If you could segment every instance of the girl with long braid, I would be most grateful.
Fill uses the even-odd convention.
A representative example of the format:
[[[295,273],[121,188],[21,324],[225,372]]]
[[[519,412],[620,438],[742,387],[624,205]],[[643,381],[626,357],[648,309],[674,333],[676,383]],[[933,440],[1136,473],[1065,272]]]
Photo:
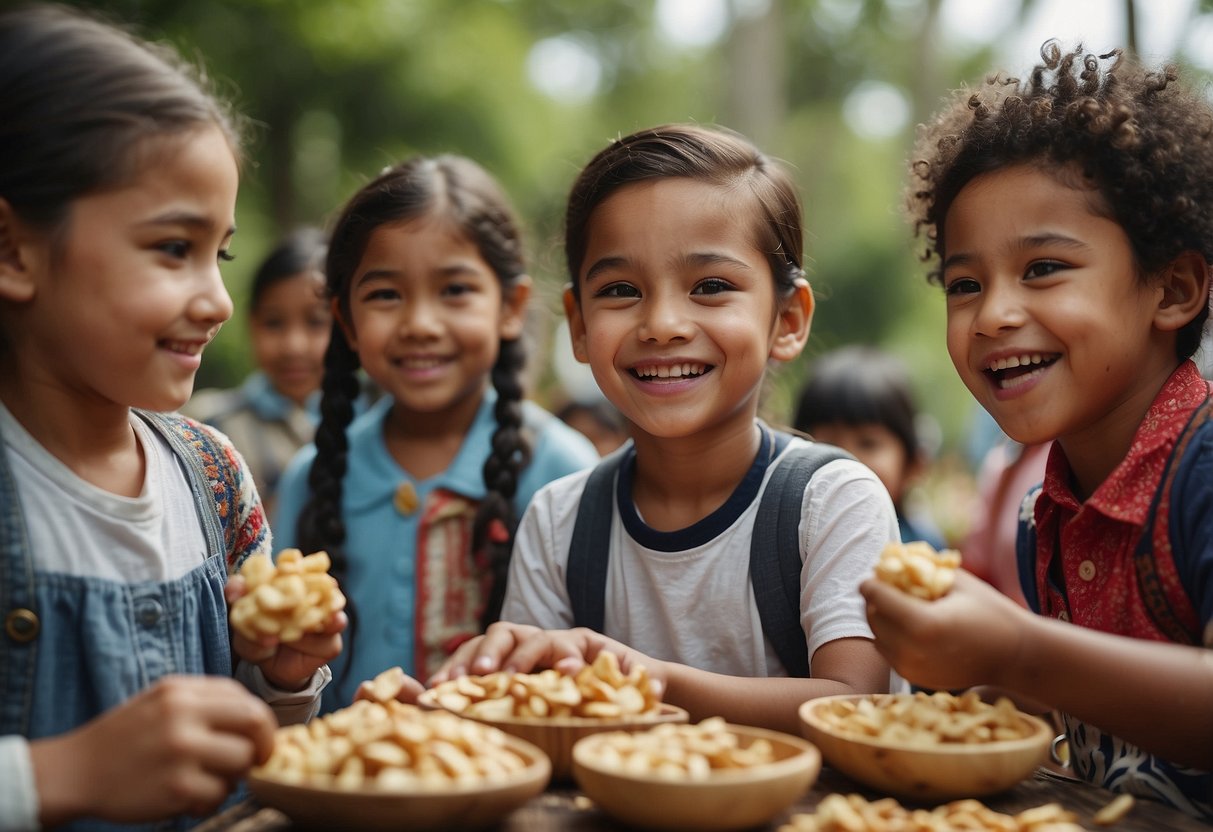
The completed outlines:
[[[326,360],[320,423],[314,443],[300,452],[283,474],[274,521],[276,546],[328,551],[352,608],[346,651],[332,664],[336,683],[324,692],[323,712],[350,703],[360,682],[395,664],[421,679],[437,669],[454,648],[495,620],[500,609],[514,528],[532,494],[546,482],[593,464],[598,457],[589,441],[522,396],[524,314],[531,289],[517,223],[507,198],[489,174],[466,157],[418,157],[388,169],[351,197],[333,228],[326,264],[326,287],[335,318]],[[367,413],[353,419],[360,367],[385,394]]]

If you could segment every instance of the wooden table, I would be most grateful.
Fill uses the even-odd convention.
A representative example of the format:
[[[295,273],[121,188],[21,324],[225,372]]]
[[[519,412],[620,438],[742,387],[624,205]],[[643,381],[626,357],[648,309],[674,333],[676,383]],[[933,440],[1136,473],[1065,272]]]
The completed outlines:
[[[600,811],[573,786],[557,784],[514,812],[495,828],[504,832],[545,832],[549,830],[578,830],[582,832],[630,829]],[[1102,829],[1091,822],[1092,814],[1112,799],[1112,794],[1094,786],[1064,778],[1042,768],[1035,776],[1004,793],[984,798],[983,803],[998,811],[1011,813],[1053,802],[1078,814],[1078,822],[1088,829]],[[1109,829],[1113,832],[1206,832],[1213,827],[1157,802],[1139,799],[1128,815]],[[261,807],[250,799],[212,818],[196,828],[196,832],[293,832],[297,828],[278,811]],[[796,812],[811,812],[827,794],[858,792],[873,800],[880,796],[858,787],[853,781],[826,767],[814,786],[792,808],[761,829],[775,830]]]

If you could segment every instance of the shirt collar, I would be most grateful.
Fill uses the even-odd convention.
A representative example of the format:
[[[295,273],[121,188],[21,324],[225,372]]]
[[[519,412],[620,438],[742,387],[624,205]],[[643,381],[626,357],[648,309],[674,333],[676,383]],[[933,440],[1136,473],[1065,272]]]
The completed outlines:
[[[288,419],[298,406],[294,402],[277,391],[263,372],[254,372],[247,377],[241,388],[241,392],[251,408],[261,419],[269,421],[279,421]],[[314,424],[319,422],[319,413],[320,391],[315,391],[307,400],[305,407]]]
[[[1135,499],[1144,487],[1156,485],[1176,439],[1194,410],[1210,395],[1210,384],[1200,376],[1194,363],[1189,360],[1181,364],[1166,381],[1140,423],[1125,457],[1086,501],[1086,505],[1113,519],[1144,526],[1149,510],[1150,500]],[[1080,504],[1070,487],[1071,471],[1063,449],[1055,442],[1049,455],[1042,489],[1045,496],[1059,505],[1076,512]]]

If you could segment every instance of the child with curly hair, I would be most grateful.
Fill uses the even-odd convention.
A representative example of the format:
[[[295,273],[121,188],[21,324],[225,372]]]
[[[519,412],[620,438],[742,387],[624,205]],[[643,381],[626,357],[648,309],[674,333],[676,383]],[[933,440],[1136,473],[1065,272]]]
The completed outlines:
[[[1063,715],[1074,769],[1085,779],[1113,790],[1157,798],[1193,815],[1213,819],[1213,565],[1213,400],[1192,359],[1207,317],[1213,241],[1213,111],[1199,93],[1181,83],[1173,66],[1151,71],[1116,51],[1099,57],[1048,42],[1032,75],[1022,81],[995,75],[976,90],[962,90],[920,135],[912,166],[909,208],[947,298],[947,347],[962,380],[1010,437],[1027,445],[1053,441],[1044,481],[1023,502],[1018,543],[1021,584],[1034,615],[967,573],[960,572],[954,590],[938,602],[921,602],[873,580],[863,584],[870,622],[883,654],[911,682],[942,689],[989,683],[1055,708]]]

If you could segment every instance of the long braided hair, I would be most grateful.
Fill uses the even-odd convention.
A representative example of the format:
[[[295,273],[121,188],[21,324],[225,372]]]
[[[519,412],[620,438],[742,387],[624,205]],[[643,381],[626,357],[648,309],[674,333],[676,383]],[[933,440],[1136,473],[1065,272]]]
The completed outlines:
[[[390,167],[358,191],[346,204],[331,233],[325,267],[326,289],[344,320],[350,322],[350,283],[374,231],[385,224],[397,224],[421,217],[442,217],[460,228],[498,278],[506,297],[526,271],[519,225],[505,193],[485,170],[469,159],[451,154],[432,157],[417,157]],[[512,505],[521,472],[530,461],[530,447],[522,429],[522,372],[526,357],[522,339],[502,340],[490,379],[498,395],[495,407],[496,427],[483,471],[487,494],[477,509],[472,528],[472,551],[486,555],[492,580],[480,622],[483,629],[500,614],[516,521]],[[303,551],[327,550],[332,561],[332,572],[340,582],[347,574],[346,529],[342,511],[343,483],[348,468],[347,428],[354,416],[354,403],[361,390],[358,357],[336,318],[326,355],[320,421],[315,437],[316,456],[309,473],[309,498],[298,520],[298,540]],[[351,602],[347,610],[350,620],[346,650],[352,653],[358,613]]]

